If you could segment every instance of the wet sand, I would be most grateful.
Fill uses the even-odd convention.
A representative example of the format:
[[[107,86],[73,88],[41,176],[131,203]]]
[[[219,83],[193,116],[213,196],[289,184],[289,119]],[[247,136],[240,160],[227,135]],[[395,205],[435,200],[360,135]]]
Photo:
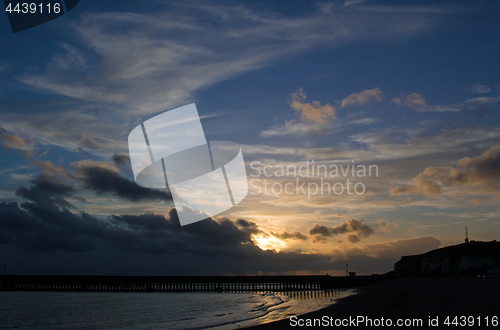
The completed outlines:
[[[500,324],[496,327],[487,327],[484,320],[485,316],[491,317],[496,316],[500,318],[500,278],[400,278],[388,280],[371,286],[358,289],[358,294],[341,299],[336,303],[321,310],[298,316],[303,319],[319,319],[326,315],[339,319],[361,316],[368,317],[372,319],[391,318],[395,323],[397,319],[410,318],[418,318],[423,320],[423,326],[414,328],[431,328],[427,325],[429,316],[433,318],[439,317],[439,326],[432,328],[436,329],[451,328],[465,328],[460,326],[447,326],[442,323],[447,316],[482,316],[481,326],[477,326],[477,318],[474,326],[465,326],[469,329],[482,329],[493,328],[500,329]],[[291,326],[290,319],[283,320],[255,326],[250,328],[259,330],[272,329],[305,328],[308,327]],[[357,328],[371,328],[365,326]]]

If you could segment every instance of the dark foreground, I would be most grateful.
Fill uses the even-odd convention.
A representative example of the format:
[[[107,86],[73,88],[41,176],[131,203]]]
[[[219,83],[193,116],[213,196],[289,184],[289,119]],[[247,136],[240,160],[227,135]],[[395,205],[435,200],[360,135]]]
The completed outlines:
[[[392,327],[397,328],[395,324],[398,319],[422,319],[423,326],[410,326],[405,328],[421,329],[425,328],[444,329],[457,329],[461,328],[474,329],[500,329],[500,324],[492,326],[496,319],[500,318],[500,278],[401,278],[386,281],[359,289],[359,294],[344,298],[337,303],[321,310],[298,316],[297,320],[320,319],[324,316],[332,317],[336,319],[347,319],[362,316],[372,319],[390,319],[394,323]],[[309,328],[306,326],[291,326],[290,318],[284,320],[256,326],[251,328],[263,330],[268,329]],[[451,323],[454,317],[458,316],[457,325],[450,324],[448,327],[444,322],[449,315]],[[434,319],[438,316],[438,325],[433,327],[428,326],[429,317]],[[383,326],[368,326],[360,324],[356,328],[388,328]],[[465,319],[459,319],[462,316],[471,318],[465,320],[466,324],[461,327],[460,323]],[[342,327],[332,326],[332,328],[351,328],[352,326]],[[479,326],[477,317],[481,317]],[[489,326],[485,325],[488,320]]]

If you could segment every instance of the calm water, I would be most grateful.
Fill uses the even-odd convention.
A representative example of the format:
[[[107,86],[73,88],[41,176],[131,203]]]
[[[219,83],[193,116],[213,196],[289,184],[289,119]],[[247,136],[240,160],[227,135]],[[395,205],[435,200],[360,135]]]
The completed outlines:
[[[180,329],[197,329],[201,328],[224,329],[235,329],[280,319],[318,309],[333,303],[336,299],[352,294],[354,290],[333,290],[329,291],[282,293],[120,293],[44,292],[0,292],[0,329]]]

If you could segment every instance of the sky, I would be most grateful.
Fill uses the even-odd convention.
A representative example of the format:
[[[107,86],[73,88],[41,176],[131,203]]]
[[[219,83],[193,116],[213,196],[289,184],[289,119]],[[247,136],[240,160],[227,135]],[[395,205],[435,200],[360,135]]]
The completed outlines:
[[[151,275],[345,274],[345,264],[359,274],[386,273],[400,257],[463,242],[467,225],[470,239],[488,241],[500,238],[499,214],[500,172],[500,19],[500,3],[493,1],[301,1],[99,1],[82,0],[72,11],[48,23],[17,33],[11,32],[6,14],[0,17],[0,230],[0,260],[11,274]],[[135,183],[128,154],[127,136],[134,127],[157,114],[195,102],[208,141],[231,141],[242,147],[250,191],[241,203],[221,214],[187,226],[180,226],[170,191],[140,187]]]

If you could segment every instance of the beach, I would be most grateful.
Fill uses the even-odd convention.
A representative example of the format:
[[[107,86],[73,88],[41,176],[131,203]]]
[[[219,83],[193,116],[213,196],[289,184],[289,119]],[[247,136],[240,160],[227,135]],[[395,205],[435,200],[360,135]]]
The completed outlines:
[[[478,329],[499,328],[492,325],[500,315],[500,278],[396,278],[358,289],[355,295],[340,299],[336,303],[317,311],[298,316],[292,323],[290,319],[255,326],[250,328],[260,330],[271,329],[302,328],[306,327],[308,322],[323,318],[345,320],[361,317],[372,320],[372,326],[367,326],[366,323],[356,326],[362,328],[379,328],[383,326],[375,326],[376,321],[391,319],[394,327],[398,319],[407,320],[422,320],[422,324],[409,326],[412,328],[459,328],[466,318],[464,327],[471,329]],[[333,322],[322,326],[340,328],[353,327],[353,322],[346,326],[336,326]],[[449,317],[448,321],[453,322],[455,315],[457,324],[445,325],[446,317]],[[429,316],[435,323],[437,319],[437,326],[429,326]],[[303,320],[304,326],[298,326],[299,319]]]

